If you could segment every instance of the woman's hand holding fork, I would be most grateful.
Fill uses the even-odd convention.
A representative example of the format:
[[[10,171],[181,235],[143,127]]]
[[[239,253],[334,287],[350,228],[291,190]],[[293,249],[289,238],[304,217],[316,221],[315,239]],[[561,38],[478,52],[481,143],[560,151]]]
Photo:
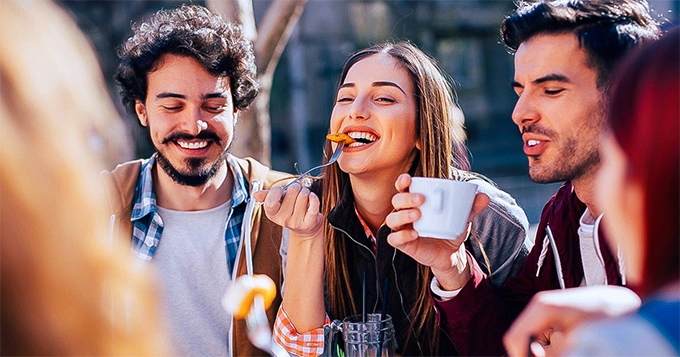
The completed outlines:
[[[267,216],[270,220],[279,225],[288,229],[297,236],[298,239],[303,240],[313,239],[319,237],[323,234],[323,216],[320,212],[320,201],[317,195],[298,183],[294,183],[287,188],[284,196],[284,191],[279,187],[275,187],[269,190],[258,191],[254,195],[256,200],[263,203],[264,209]]]

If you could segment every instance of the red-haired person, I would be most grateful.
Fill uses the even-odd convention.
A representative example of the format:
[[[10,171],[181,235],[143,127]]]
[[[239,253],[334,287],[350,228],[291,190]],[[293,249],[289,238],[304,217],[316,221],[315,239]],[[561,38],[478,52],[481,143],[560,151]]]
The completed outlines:
[[[642,300],[642,306],[633,312],[616,318],[598,319],[601,317],[615,315],[626,309],[626,303],[632,301],[622,288],[609,287],[572,289],[564,292],[549,292],[537,295],[505,337],[506,348],[511,356],[526,356],[529,336],[548,326],[555,326],[570,336],[565,352],[568,355],[609,356],[660,356],[679,355],[680,350],[680,178],[680,31],[676,28],[663,38],[627,59],[623,67],[610,100],[609,123],[611,130],[601,145],[603,164],[597,183],[598,198],[608,214],[604,222],[608,240],[613,249],[620,249],[624,259],[627,276]],[[594,321],[584,325],[579,325],[585,321]]]

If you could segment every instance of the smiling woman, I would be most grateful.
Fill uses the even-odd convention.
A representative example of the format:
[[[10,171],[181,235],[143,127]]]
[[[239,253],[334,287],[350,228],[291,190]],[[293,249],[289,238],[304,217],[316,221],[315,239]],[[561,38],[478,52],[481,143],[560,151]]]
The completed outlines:
[[[277,319],[274,338],[292,353],[305,356],[329,352],[328,321],[363,313],[382,313],[392,316],[396,333],[397,353],[404,355],[449,355],[456,353],[447,337],[440,333],[430,295],[432,285],[435,296],[446,295],[433,278],[433,271],[452,261],[450,257],[467,237],[452,241],[421,238],[424,245],[439,253],[428,258],[403,252],[387,243],[391,230],[385,223],[387,217],[394,209],[392,198],[397,192],[395,185],[401,174],[472,181],[491,199],[490,207],[473,218],[469,249],[498,285],[518,272],[528,251],[525,241],[528,223],[525,215],[511,197],[469,170],[462,117],[446,75],[434,60],[410,43],[381,44],[357,52],[348,59],[342,72],[330,123],[330,132],[344,134],[357,141],[344,148],[337,162],[327,167],[321,184],[308,189],[292,185],[281,202],[281,193],[277,188],[270,191],[265,199],[265,210],[269,218],[290,230],[290,240],[282,244],[286,266],[284,300]],[[324,148],[328,159],[334,145],[329,141]]]

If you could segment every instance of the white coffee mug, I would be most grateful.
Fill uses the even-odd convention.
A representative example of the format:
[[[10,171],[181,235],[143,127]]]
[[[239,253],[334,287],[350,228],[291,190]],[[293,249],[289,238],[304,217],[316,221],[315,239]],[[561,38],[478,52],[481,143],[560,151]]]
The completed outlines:
[[[410,192],[424,194],[425,202],[419,208],[421,216],[413,225],[419,236],[446,239],[455,239],[465,231],[476,193],[477,185],[473,183],[446,179],[418,177],[413,177],[410,186]]]

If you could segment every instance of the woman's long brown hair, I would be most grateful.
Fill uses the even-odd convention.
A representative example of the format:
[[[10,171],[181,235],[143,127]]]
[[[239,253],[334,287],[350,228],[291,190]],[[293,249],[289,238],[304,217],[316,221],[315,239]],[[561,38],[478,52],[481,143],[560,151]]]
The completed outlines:
[[[466,171],[470,168],[467,156],[463,126],[463,116],[456,102],[455,93],[446,74],[435,61],[412,44],[407,42],[378,44],[353,54],[346,62],[339,80],[338,86],[343,83],[350,68],[362,59],[375,55],[388,55],[395,59],[407,70],[414,85],[414,97],[416,104],[416,128],[422,150],[417,154],[413,166],[415,170],[411,173],[416,176],[454,179],[460,170]],[[349,284],[349,273],[344,263],[347,259],[346,252],[340,232],[327,225],[324,232],[326,249],[325,262],[325,276],[330,316],[348,316],[357,311],[357,305],[352,296]],[[426,336],[425,343],[420,344],[425,355],[434,355],[438,353],[439,330],[436,323],[434,309],[429,297],[429,283],[433,276],[430,268],[419,264],[416,284],[418,299],[409,315],[411,326],[418,336],[422,335]],[[336,163],[327,168],[323,183],[322,210],[325,218],[339,201],[342,187],[349,184],[349,175],[341,171]],[[329,142],[324,149],[325,162],[330,157],[331,147]],[[405,344],[414,343],[409,336]]]

